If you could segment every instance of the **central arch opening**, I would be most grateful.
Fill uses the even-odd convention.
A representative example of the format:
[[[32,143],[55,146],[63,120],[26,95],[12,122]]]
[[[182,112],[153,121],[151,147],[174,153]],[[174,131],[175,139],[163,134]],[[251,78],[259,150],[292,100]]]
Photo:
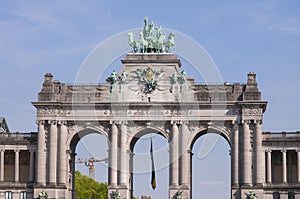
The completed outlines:
[[[160,133],[150,129],[148,129],[137,134],[133,140],[131,146],[132,156],[131,163],[132,167],[131,170],[131,174],[132,188],[133,196],[140,198],[143,196],[151,196],[151,198],[168,198],[169,177],[169,145],[167,139]],[[153,159],[155,170],[154,169],[155,175],[156,187],[154,190],[152,187],[152,161],[150,153],[151,141],[152,139],[152,143]]]
[[[227,140],[217,132],[210,133],[204,132],[205,133],[200,133],[194,141],[192,145],[192,198],[219,199],[231,199],[231,187],[230,150],[230,146]],[[210,143],[214,143],[213,145]]]

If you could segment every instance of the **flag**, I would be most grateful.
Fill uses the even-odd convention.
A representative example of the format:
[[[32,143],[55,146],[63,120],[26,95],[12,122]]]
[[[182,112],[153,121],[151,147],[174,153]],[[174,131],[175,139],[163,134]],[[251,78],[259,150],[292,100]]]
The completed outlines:
[[[152,189],[155,190],[156,186],[155,170],[154,162],[153,153],[152,138],[151,139],[150,154],[152,166],[151,182]]]

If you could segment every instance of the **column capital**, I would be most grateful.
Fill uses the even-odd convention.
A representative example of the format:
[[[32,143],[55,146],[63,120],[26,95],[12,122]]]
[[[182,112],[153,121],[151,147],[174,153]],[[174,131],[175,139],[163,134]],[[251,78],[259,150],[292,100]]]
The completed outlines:
[[[36,149],[29,149],[30,154],[31,153],[36,152]]]
[[[271,149],[267,149],[266,151],[265,149],[265,152],[270,153],[273,151]]]
[[[110,119],[109,124],[114,125],[118,124],[118,121],[112,120],[111,121]]]
[[[17,153],[18,152],[19,154],[20,150],[21,149],[14,149],[14,152]]]
[[[41,124],[42,125],[46,124],[45,123],[45,121],[43,120],[36,120],[36,124],[39,125]]]
[[[170,123],[174,125],[174,124],[179,125],[177,124],[182,124],[182,121],[180,120],[171,120]]]
[[[57,125],[57,120],[48,120],[48,124],[53,125]]]
[[[243,119],[241,120],[241,124],[245,125],[249,125],[251,122],[251,120]]]
[[[281,151],[282,153],[286,153],[288,151],[286,149],[282,149]]]
[[[233,120],[231,121],[232,125],[238,125],[242,122],[241,121],[240,119],[235,119],[237,120]]]
[[[66,126],[67,125],[67,121],[65,120],[60,120],[56,122],[58,123],[57,124]]]
[[[261,125],[262,125],[263,121],[262,123],[262,120],[254,120],[254,124],[258,125],[256,124]]]

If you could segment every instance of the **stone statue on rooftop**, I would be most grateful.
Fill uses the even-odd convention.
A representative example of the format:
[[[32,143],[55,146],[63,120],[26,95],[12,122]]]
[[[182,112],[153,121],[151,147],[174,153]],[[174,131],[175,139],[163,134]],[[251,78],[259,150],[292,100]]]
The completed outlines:
[[[187,75],[184,69],[182,72],[181,70],[181,75],[182,83],[185,83],[186,81],[186,77]]]
[[[156,27],[153,21],[149,24],[148,23],[148,17],[146,16],[144,20],[144,25],[143,30],[139,33],[140,39],[139,41],[135,41],[134,36],[135,35],[131,32],[128,33],[129,38],[128,42],[128,46],[132,48],[132,52],[135,53],[164,53],[169,52],[171,51],[171,47],[175,47],[175,42],[174,38],[175,34],[174,32],[170,33],[166,41],[166,35],[161,26]]]
[[[171,47],[173,47],[174,46],[175,48],[175,43],[174,39],[175,33],[173,32],[171,32],[168,37],[166,42],[164,43],[165,47],[165,51],[168,52],[170,52]]]
[[[174,71],[171,78],[173,84],[177,83],[177,72],[175,69]]]
[[[135,41],[134,34],[133,32],[129,32],[128,34],[129,38],[128,42],[128,46],[132,47],[132,49],[134,53],[138,52],[139,46],[139,42]]]
[[[128,74],[124,71],[123,71],[120,77],[120,81],[122,84],[126,83],[127,75]]]
[[[111,77],[110,78],[111,84],[115,84],[117,81],[117,75],[115,71],[113,70],[112,74],[111,72]]]

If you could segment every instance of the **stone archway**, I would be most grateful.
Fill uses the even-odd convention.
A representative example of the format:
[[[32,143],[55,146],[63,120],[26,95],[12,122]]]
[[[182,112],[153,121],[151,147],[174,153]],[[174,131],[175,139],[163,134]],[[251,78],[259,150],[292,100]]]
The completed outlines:
[[[109,162],[108,191],[110,195],[117,191],[124,197],[131,198],[131,188],[129,170],[132,141],[136,133],[151,128],[163,134],[168,140],[170,144],[170,176],[169,195],[170,199],[179,194],[184,198],[190,198],[191,184],[189,176],[190,156],[190,151],[193,139],[198,133],[206,129],[221,132],[225,139],[231,144],[232,192],[232,198],[239,199],[255,187],[259,195],[263,194],[262,184],[264,180],[264,172],[262,150],[262,132],[261,127],[263,114],[266,108],[267,102],[261,100],[261,94],[257,86],[255,73],[249,73],[247,83],[223,84],[195,84],[194,78],[186,76],[185,71],[181,71],[181,62],[175,54],[169,53],[156,54],[152,53],[129,53],[122,60],[122,68],[119,73],[113,72],[106,84],[84,85],[71,85],[54,81],[52,74],[46,74],[41,92],[39,92],[39,101],[32,104],[37,108],[38,134],[37,169],[36,184],[34,188],[34,194],[35,198],[44,189],[50,198],[71,198],[67,185],[67,158],[72,152],[72,146],[77,144],[75,140],[71,143],[77,132],[84,129],[90,129],[104,134],[109,142]]]
[[[140,184],[144,184],[145,187],[149,187],[151,190],[151,181],[150,179],[152,170],[151,166],[150,147],[150,142],[153,142],[153,155],[155,167],[155,173],[157,186],[156,187],[155,192],[160,192],[159,197],[162,197],[161,194],[166,194],[165,198],[169,194],[167,190],[162,191],[162,187],[168,188],[169,184],[169,134],[164,131],[163,129],[154,127],[146,127],[138,129],[140,130],[132,137],[130,144],[131,157],[130,160],[130,174],[131,190],[132,194],[135,190],[136,186],[137,175],[147,176],[147,180],[143,181],[144,182],[139,181]],[[144,150],[141,149],[141,147],[139,149],[135,148],[141,143],[138,142],[142,142]],[[141,194],[146,195],[146,193],[140,192]],[[141,153],[140,149],[144,152]],[[146,164],[147,161],[150,164]],[[135,196],[140,196],[139,194]],[[137,153],[136,150],[139,150]],[[162,160],[162,156],[164,157]],[[150,192],[154,194],[154,192]]]
[[[72,128],[72,130],[70,130],[70,133],[67,139],[66,145],[68,148],[67,147],[68,157],[67,166],[68,170],[68,174],[67,178],[68,178],[66,186],[67,186],[69,191],[69,196],[70,194],[71,198],[75,198],[75,178],[76,158],[77,154],[76,149],[81,139],[89,135],[93,134],[97,134],[103,136],[106,141],[107,147],[109,146],[109,141],[107,132],[105,132],[98,127],[100,126],[76,126],[76,128]],[[96,160],[96,157],[92,157],[95,158]]]
[[[230,132],[225,131],[224,129],[220,129],[217,127],[212,127],[204,129],[204,128],[197,133],[193,134],[192,141],[190,147],[190,172],[191,180],[190,178],[191,185],[190,198],[198,198],[202,197],[206,198],[217,197],[213,195],[219,194],[217,198],[231,198],[231,178],[229,170],[231,165],[230,160],[231,143],[230,142]],[[221,146],[223,150],[219,150]]]

